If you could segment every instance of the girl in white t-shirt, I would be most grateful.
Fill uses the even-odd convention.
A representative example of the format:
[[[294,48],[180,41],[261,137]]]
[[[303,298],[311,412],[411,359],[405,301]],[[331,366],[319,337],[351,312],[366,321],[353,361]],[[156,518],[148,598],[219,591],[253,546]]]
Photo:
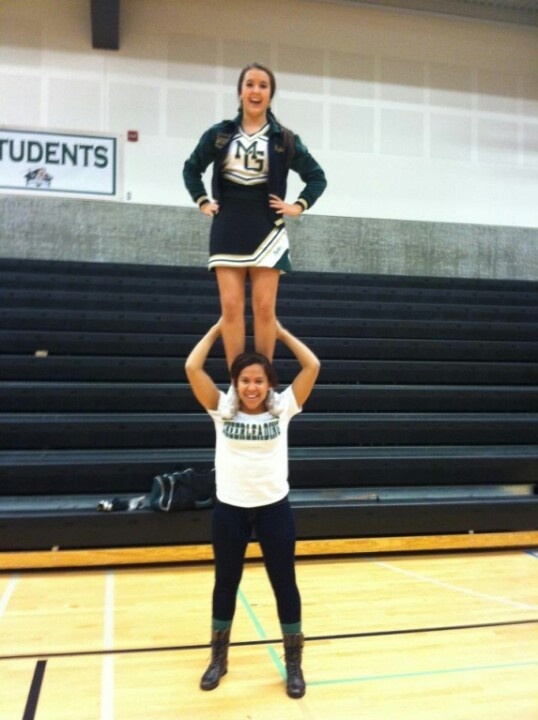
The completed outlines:
[[[302,649],[304,642],[301,625],[301,602],[295,576],[295,526],[288,498],[288,451],[287,428],[292,417],[299,412],[310,394],[319,372],[319,360],[310,349],[277,322],[277,339],[285,344],[295,356],[301,367],[293,382],[280,396],[282,412],[276,417],[266,410],[266,396],[278,383],[275,369],[266,357],[258,353],[241,353],[231,365],[231,375],[239,400],[239,411],[230,419],[225,419],[220,409],[226,398],[203,368],[211,348],[221,333],[220,319],[195,346],[186,361],[186,374],[195,396],[214,420],[216,432],[216,452],[215,456],[217,500],[213,513],[213,545],[215,560],[215,579],[212,608],[212,660],[201,680],[201,689],[213,690],[227,671],[228,646],[246,548],[254,530],[262,548],[264,561],[275,596],[284,640],[287,674],[287,694],[294,698],[303,697],[306,688],[301,668]]]

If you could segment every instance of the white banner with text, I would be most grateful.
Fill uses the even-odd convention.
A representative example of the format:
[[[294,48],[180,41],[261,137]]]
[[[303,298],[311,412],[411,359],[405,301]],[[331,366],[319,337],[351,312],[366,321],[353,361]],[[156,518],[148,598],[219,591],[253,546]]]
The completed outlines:
[[[36,191],[115,196],[117,191],[117,141],[116,137],[25,131],[0,128],[0,188]]]

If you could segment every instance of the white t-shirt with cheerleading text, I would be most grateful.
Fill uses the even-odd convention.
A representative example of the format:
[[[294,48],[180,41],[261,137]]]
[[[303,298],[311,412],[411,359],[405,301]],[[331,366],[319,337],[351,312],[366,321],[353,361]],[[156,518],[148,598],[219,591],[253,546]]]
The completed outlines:
[[[288,474],[288,426],[291,418],[302,410],[297,403],[290,385],[281,395],[284,411],[276,418],[268,412],[254,415],[239,411],[232,420],[224,420],[218,408],[207,411],[214,421],[216,433],[216,447],[215,458],[217,498],[224,503],[247,508],[267,505],[283,499],[289,493]],[[225,395],[221,391],[219,401],[219,407]]]

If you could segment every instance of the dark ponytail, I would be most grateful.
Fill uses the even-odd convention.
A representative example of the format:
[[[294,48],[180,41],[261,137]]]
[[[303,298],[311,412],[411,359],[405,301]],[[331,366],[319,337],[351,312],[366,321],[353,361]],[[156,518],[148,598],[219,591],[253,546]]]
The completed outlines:
[[[287,168],[289,169],[295,152],[295,137],[293,132],[288,128],[282,125],[275,117],[271,110],[268,111],[268,116],[278,124],[280,128],[282,137],[282,144],[284,148],[285,162]]]

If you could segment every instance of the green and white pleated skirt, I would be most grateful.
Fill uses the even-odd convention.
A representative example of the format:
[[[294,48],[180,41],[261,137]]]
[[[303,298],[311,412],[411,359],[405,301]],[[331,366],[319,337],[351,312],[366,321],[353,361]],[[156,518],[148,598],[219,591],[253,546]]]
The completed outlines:
[[[210,255],[208,265],[209,271],[219,267],[272,267],[284,272],[292,272],[289,250],[289,241],[284,219],[278,216],[275,221],[275,216],[268,204],[266,185],[262,191],[253,188],[237,190],[233,189],[223,193],[218,214],[213,217],[210,236]]]

